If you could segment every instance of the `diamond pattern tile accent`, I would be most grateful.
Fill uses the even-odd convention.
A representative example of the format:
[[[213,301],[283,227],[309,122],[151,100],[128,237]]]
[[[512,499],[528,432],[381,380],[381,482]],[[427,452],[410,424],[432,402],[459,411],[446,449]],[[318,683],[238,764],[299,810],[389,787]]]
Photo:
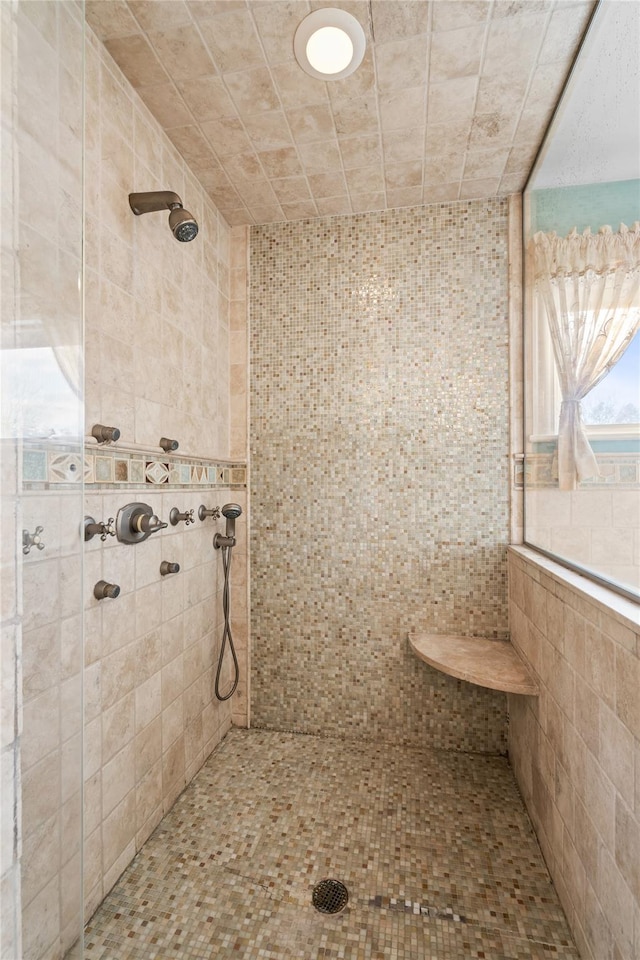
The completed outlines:
[[[82,482],[84,467],[83,457],[78,454],[49,454],[48,458],[49,474],[49,480],[52,482]]]
[[[169,465],[158,461],[154,461],[152,462],[147,462],[145,472],[145,478],[148,483],[159,484],[169,483]]]

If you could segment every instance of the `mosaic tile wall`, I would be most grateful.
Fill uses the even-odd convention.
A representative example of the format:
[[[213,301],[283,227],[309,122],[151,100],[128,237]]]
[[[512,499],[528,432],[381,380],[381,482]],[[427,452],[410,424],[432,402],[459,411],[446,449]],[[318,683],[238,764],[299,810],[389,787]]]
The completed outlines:
[[[232,228],[231,233],[230,317],[230,339],[229,350],[230,372],[230,457],[246,461],[248,436],[248,338],[247,334],[248,316],[248,272],[249,232],[246,226]]]
[[[252,725],[469,750],[496,751],[504,748],[505,702],[502,695],[450,679],[416,660],[407,649],[408,629],[500,637],[507,635],[505,546],[508,540],[509,459],[508,439],[507,202],[500,200],[452,203],[347,217],[251,228],[251,395]]]

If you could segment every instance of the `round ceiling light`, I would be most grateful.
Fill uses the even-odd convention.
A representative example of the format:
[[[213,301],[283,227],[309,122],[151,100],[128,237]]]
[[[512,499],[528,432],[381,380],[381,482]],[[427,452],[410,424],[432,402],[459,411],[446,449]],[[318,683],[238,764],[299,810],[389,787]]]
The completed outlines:
[[[363,59],[366,45],[364,31],[356,18],[344,10],[333,8],[327,8],[313,11],[299,24],[294,37],[294,50],[297,61],[304,71],[316,78],[324,80],[335,80],[347,77],[357,69]]]

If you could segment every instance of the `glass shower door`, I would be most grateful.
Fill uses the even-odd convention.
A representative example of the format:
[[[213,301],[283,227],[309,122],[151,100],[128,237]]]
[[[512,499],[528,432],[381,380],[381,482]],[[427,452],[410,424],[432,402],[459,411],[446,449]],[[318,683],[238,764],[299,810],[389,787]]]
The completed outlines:
[[[2,902],[0,956],[38,960],[82,955],[82,556],[83,452],[83,320],[82,301],[84,6],[73,1],[1,3],[2,27],[2,460]]]

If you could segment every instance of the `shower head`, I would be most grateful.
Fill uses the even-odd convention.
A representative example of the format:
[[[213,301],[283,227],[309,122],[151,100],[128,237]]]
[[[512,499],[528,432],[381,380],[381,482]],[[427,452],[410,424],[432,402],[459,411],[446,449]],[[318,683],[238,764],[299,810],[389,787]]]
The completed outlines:
[[[228,538],[235,538],[235,521],[242,513],[242,509],[240,505],[233,503],[227,503],[221,509],[221,513],[226,519],[226,523],[225,536]]]
[[[169,217],[169,225],[175,238],[179,241],[184,242],[188,242],[195,238],[198,232],[198,225],[192,214],[180,207],[176,207],[171,210]]]
[[[193,215],[183,208],[182,201],[176,193],[169,191],[154,191],[150,192],[136,193],[129,194],[129,204],[133,212],[137,216],[144,214],[168,209],[170,211],[169,218],[169,225],[175,238],[182,242],[188,242],[194,239],[198,232],[198,225]]]

